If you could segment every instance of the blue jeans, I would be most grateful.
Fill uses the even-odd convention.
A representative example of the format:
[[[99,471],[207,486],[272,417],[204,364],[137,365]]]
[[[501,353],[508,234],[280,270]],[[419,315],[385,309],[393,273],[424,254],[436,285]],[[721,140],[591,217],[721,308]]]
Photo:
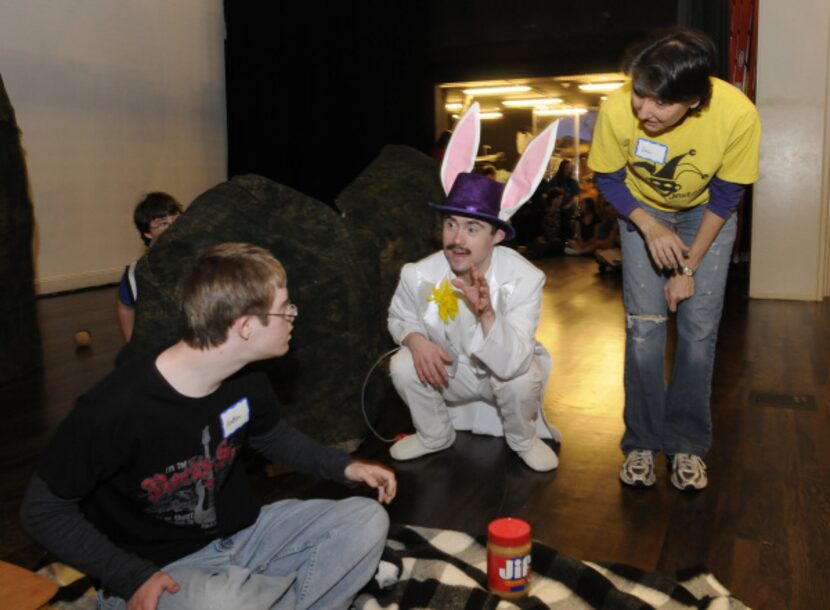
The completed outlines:
[[[341,501],[323,500],[286,500],[262,507],[256,523],[228,537],[216,540],[205,547],[162,568],[182,587],[177,594],[162,594],[157,610],[223,610],[234,608],[252,610],[308,608],[319,609],[335,609],[348,608],[353,597],[374,575],[384,546],[389,523],[387,513],[376,501],[360,497],[353,497]],[[122,598],[105,598],[99,593],[99,607],[106,610],[124,610],[126,603]]]
[[[629,230],[628,222],[620,221],[623,268],[623,284],[626,315],[626,344],[624,378],[625,399],[624,418],[626,428],[621,444],[624,454],[636,449],[647,449],[668,454],[689,453],[704,457],[711,446],[710,396],[716,342],[732,248],[736,233],[736,220],[734,215],[725,223],[696,270],[694,295],[679,304],[676,319],[678,336],[671,378],[667,385],[665,377],[665,351],[668,310],[663,291],[667,278],[653,264],[642,236],[637,230]],[[676,232],[688,247],[692,244],[706,209],[706,205],[679,212],[670,213],[643,206],[645,211]]]

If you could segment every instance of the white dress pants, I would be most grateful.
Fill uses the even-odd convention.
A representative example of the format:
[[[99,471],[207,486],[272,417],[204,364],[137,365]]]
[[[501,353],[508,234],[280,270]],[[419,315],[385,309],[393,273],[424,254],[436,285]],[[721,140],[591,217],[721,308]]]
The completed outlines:
[[[491,375],[478,375],[467,363],[459,362],[455,373],[445,388],[439,391],[428,385],[424,385],[418,378],[410,350],[404,346],[390,360],[390,374],[396,390],[408,407],[419,439],[428,449],[443,446],[454,432],[449,410],[455,406],[477,401],[484,401],[495,405],[500,415],[504,436],[509,447],[515,451],[526,451],[538,435],[537,426],[541,411],[545,381],[543,368],[538,357],[534,358],[530,367],[525,373],[509,380],[498,379]]]

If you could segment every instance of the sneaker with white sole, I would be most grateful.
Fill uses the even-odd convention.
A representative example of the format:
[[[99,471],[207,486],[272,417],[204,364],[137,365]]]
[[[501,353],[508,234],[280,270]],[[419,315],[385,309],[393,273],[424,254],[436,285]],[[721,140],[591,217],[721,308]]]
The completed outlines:
[[[621,481],[627,485],[639,487],[649,487],[654,485],[656,481],[654,469],[654,456],[651,450],[636,449],[631,451],[627,454],[620,471],[619,477]]]
[[[670,481],[674,487],[682,491],[698,491],[703,489],[707,486],[708,482],[705,463],[699,456],[687,453],[677,453],[670,457],[671,467]]]

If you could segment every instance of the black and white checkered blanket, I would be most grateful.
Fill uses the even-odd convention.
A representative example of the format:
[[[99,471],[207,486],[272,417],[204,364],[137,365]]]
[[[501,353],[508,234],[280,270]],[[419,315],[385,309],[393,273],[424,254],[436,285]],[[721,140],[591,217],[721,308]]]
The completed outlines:
[[[727,610],[747,609],[745,605],[736,599],[705,569],[692,569],[676,574],[674,579],[642,571],[634,567],[616,564],[602,565],[574,559],[535,541],[531,553],[533,576],[529,597],[515,603],[504,601],[488,593],[486,582],[486,536],[475,538],[461,532],[408,526],[392,526],[378,577],[355,599],[354,606],[359,610],[428,608],[444,610],[461,609],[580,609],[591,608],[631,610],[658,609],[662,610],[689,609]]]

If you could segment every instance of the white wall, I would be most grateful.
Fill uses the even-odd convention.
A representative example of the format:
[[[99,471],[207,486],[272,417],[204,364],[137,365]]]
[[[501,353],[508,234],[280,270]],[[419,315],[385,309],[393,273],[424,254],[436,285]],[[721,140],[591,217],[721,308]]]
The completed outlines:
[[[36,222],[35,253],[37,291],[47,293],[116,281],[124,265],[143,253],[143,246],[132,223],[133,207],[148,190],[169,191],[186,206],[200,193],[226,179],[227,155],[224,73],[224,23],[221,0],[5,0],[0,7],[0,71],[22,133]]]
[[[753,211],[750,281],[750,297],[819,300],[830,288],[827,283],[828,167],[828,83],[830,44],[830,3],[826,0],[760,0],[757,90],[756,100],[763,124],[761,151],[761,178],[756,186]]]

